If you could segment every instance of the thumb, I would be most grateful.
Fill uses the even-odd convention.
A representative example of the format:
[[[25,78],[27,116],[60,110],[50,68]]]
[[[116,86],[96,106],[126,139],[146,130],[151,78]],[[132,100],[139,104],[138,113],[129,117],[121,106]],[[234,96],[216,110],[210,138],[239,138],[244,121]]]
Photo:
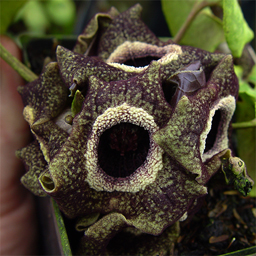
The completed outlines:
[[[35,243],[36,231],[34,204],[32,195],[22,186],[20,179],[24,171],[20,160],[16,158],[15,151],[28,143],[30,136],[29,128],[22,115],[23,107],[21,98],[17,91],[17,87],[24,84],[23,80],[5,61],[0,58],[0,134],[0,156],[1,160],[0,173],[0,215],[1,219],[0,224],[0,238],[1,244],[0,255],[19,254],[32,254]],[[21,53],[19,49],[12,40],[5,36],[1,36],[0,40],[2,44],[16,58],[21,59]],[[26,231],[26,236],[22,235]]]

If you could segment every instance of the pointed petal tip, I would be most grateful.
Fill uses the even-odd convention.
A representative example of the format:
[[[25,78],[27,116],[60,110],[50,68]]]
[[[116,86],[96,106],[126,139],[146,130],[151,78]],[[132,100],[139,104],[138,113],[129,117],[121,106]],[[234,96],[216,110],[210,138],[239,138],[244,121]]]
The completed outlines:
[[[18,85],[17,90],[20,95],[22,95],[24,91],[24,86],[19,86]]]
[[[132,6],[130,10],[132,10],[135,14],[136,12],[137,16],[140,16],[141,13],[143,8],[142,8],[141,4],[138,3],[136,4],[133,6]]]
[[[56,51],[57,53],[63,51],[65,48],[63,46],[59,45],[56,47]]]
[[[19,149],[15,151],[15,156],[20,159],[22,159],[22,149]]]
[[[60,45],[58,45],[56,49],[56,53],[57,61],[59,58],[63,58],[66,57],[66,53],[71,51],[66,48]]]

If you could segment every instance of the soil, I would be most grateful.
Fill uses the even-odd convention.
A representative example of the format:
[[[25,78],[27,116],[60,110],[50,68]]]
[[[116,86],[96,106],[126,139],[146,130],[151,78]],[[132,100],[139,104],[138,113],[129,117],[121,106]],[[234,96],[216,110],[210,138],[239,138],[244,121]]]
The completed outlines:
[[[176,255],[219,255],[251,247],[256,245],[256,199],[248,196],[244,197],[238,192],[222,183],[223,177],[221,177],[222,173],[220,173],[214,177],[213,177],[208,185],[209,189],[209,193],[203,200],[201,209],[196,214],[185,221],[180,223],[181,231],[174,253]],[[254,253],[256,253],[256,249],[254,247]]]

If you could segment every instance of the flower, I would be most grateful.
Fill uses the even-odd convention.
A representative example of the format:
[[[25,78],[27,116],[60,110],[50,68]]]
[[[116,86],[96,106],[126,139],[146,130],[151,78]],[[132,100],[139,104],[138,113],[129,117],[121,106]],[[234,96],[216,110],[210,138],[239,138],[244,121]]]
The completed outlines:
[[[238,92],[238,82],[234,72],[232,56],[212,53],[191,47],[160,41],[139,18],[141,9],[140,5],[136,5],[120,15],[112,8],[109,13],[98,14],[94,17],[80,36],[73,52],[58,45],[56,54],[57,61],[48,64],[38,79],[19,89],[25,106],[24,115],[36,140],[26,147],[18,151],[17,155],[23,160],[28,171],[22,178],[22,183],[36,195],[49,195],[55,199],[63,213],[70,218],[78,218],[77,230],[85,230],[81,248],[88,254],[103,254],[110,240],[115,234],[123,230],[131,233],[138,232],[159,236],[158,246],[155,252],[167,252],[170,237],[175,238],[174,234],[177,230],[176,222],[185,219],[188,213],[196,207],[199,198],[207,194],[206,182],[223,166],[224,173],[232,169],[233,173],[241,172],[228,167],[226,162],[234,160],[228,147],[228,129],[235,107],[235,103]],[[244,176],[248,183],[238,184],[249,191],[253,183],[243,169]],[[138,250],[147,250],[148,246],[142,247]]]

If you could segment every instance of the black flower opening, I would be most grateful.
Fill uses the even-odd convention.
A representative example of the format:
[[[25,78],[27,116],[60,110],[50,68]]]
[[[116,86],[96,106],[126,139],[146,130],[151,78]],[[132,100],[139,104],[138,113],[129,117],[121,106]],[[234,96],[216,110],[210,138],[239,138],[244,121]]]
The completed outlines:
[[[143,164],[146,159],[150,145],[150,140],[148,131],[144,129],[144,128],[134,124],[121,122],[120,124],[115,125],[107,130],[101,135],[98,147],[98,159],[100,167],[104,170],[107,175],[114,177],[121,177],[123,178],[128,176],[135,172],[137,168]]]
[[[227,148],[229,144],[228,137],[228,132],[230,124],[231,119],[234,112],[235,106],[235,99],[232,95],[222,98],[221,100],[217,101],[214,107],[210,111],[208,120],[205,129],[201,135],[201,144],[200,149],[202,156],[202,160],[205,161],[210,158],[214,155]]]
[[[175,94],[176,91],[178,87],[178,84],[171,81],[168,81],[166,80],[162,82],[162,88],[164,95],[165,98],[168,103],[170,104],[172,99]]]
[[[212,125],[210,130],[207,136],[206,140],[206,144],[205,148],[204,153],[208,152],[211,148],[212,149],[216,140],[221,119],[221,111],[219,108],[215,113],[212,120]]]
[[[137,57],[126,60],[123,64],[130,66],[139,67],[143,67],[149,65],[151,61],[155,60],[159,60],[160,58],[161,57],[151,56],[147,56],[143,57]]]

